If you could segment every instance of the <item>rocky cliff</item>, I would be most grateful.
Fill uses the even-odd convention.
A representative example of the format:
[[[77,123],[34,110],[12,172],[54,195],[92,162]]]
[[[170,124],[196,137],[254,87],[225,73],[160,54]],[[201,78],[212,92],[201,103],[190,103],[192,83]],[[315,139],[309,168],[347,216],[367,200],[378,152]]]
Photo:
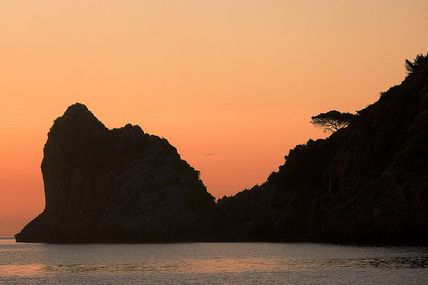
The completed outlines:
[[[271,174],[265,183],[239,193],[235,196],[222,198],[217,205],[225,223],[222,228],[223,237],[233,240],[297,241],[313,241],[367,243],[428,243],[428,56],[419,55],[414,62],[407,62],[409,74],[403,82],[383,93],[377,102],[358,112],[347,128],[337,131],[325,140],[310,141],[290,151],[279,171]]]
[[[351,243],[395,243],[428,244],[428,56],[419,55],[414,62],[406,62],[409,73],[403,82],[383,93],[378,101],[357,113],[345,128],[338,130],[326,139],[312,140],[291,150],[277,172],[272,173],[264,183],[230,197],[224,197],[215,204],[211,195],[207,192],[196,171],[180,158],[176,150],[164,139],[146,134],[137,126],[128,125],[120,129],[108,130],[84,105],[76,104],[68,108],[64,115],[56,120],[48,135],[42,167],[46,198],[46,209],[16,236],[17,241],[70,242],[136,242],[165,241],[299,241]]]
[[[46,205],[43,212],[16,235],[16,241],[47,242],[90,242],[181,241],[204,239],[215,200],[207,191],[199,177],[199,173],[180,157],[175,148],[169,144],[167,140],[146,133],[138,126],[127,125],[123,128],[108,130],[83,104],[74,104],[67,109],[63,116],[56,119],[49,133],[44,149],[44,157],[42,163],[42,171],[45,189]]]

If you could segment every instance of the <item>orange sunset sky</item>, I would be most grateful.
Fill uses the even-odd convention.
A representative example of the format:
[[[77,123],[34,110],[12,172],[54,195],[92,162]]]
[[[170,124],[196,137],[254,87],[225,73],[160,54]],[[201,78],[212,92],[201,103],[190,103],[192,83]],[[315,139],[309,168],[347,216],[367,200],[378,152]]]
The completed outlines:
[[[405,76],[404,60],[428,50],[428,1],[366,0],[353,1],[229,0],[204,1],[70,0],[21,1],[7,0],[0,2],[0,235],[13,235],[44,209],[44,196],[40,164],[47,133],[55,118],[63,114],[67,106],[75,102],[85,103],[108,128],[119,127],[127,123],[138,124],[147,132],[167,138],[178,150],[184,159],[201,172],[201,176],[209,191],[217,198],[234,193],[264,181],[270,173],[278,168],[290,148],[311,138],[325,137],[325,133],[309,124],[312,115],[332,109],[354,112],[377,100],[379,92],[399,83]]]

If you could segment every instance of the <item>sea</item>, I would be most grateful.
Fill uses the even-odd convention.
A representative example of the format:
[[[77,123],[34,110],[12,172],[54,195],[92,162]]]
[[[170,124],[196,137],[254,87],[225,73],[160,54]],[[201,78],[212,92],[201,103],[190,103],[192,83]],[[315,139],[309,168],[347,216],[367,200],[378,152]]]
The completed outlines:
[[[428,247],[385,247],[351,246],[305,243],[182,243],[160,244],[70,244],[16,243],[13,238],[0,238],[0,284],[222,284],[389,284],[428,284]]]

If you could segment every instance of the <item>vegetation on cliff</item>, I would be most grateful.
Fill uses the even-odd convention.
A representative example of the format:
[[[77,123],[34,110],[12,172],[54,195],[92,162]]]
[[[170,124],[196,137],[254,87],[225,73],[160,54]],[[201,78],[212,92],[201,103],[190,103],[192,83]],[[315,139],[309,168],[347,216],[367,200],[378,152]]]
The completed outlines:
[[[265,183],[221,199],[216,204],[199,178],[199,173],[181,159],[175,148],[164,139],[144,133],[140,127],[128,125],[120,129],[108,130],[84,105],[78,104],[69,107],[63,116],[57,119],[51,129],[45,146],[42,167],[46,198],[46,209],[16,236],[17,241],[70,242],[99,242],[196,241],[201,240],[224,241],[315,241],[348,243],[428,243],[428,55],[418,55],[414,61],[406,61],[408,75],[402,83],[381,94],[378,101],[353,115],[334,111],[312,117],[313,123],[334,132],[328,138],[310,141],[291,150],[279,170],[271,174]]]
[[[387,243],[428,243],[428,55],[418,55],[413,62],[405,61],[409,74],[403,82],[383,93],[377,102],[358,112],[345,128],[340,128],[325,140],[309,140],[306,144],[298,146],[290,151],[279,171],[271,174],[265,183],[239,193],[232,197],[225,197],[217,203],[225,224],[222,231],[229,239],[248,240],[286,241],[290,240],[305,241]]]

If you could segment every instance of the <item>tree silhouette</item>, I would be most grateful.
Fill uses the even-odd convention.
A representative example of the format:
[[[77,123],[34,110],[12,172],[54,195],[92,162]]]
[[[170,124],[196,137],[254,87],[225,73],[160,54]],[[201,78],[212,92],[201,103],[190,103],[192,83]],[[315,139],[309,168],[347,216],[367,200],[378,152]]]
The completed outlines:
[[[344,113],[334,110],[325,113],[321,113],[315,116],[311,117],[311,123],[318,127],[324,128],[324,131],[335,132],[340,129],[347,127],[350,122],[355,116],[354,114],[348,113]]]
[[[405,62],[405,66],[409,74],[414,74],[414,73],[422,71],[423,72],[427,72],[428,52],[426,55],[420,54],[417,55],[413,61],[413,62],[409,60],[406,59]]]

